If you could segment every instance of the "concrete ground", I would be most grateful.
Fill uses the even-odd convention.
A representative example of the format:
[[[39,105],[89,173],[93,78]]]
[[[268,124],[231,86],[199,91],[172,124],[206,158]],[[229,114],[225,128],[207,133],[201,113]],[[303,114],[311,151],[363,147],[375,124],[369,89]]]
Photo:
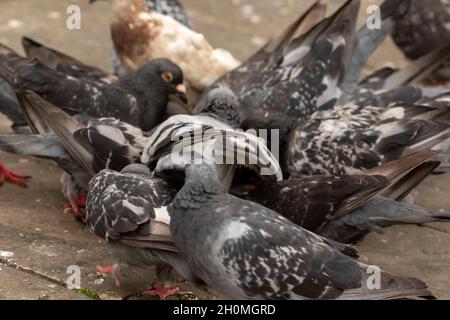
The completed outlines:
[[[150,286],[154,274],[150,271],[133,271],[126,275],[122,288],[116,288],[112,279],[96,272],[95,265],[109,262],[106,245],[94,236],[82,225],[63,213],[64,200],[58,179],[61,172],[54,164],[48,161],[0,153],[0,160],[15,170],[33,176],[28,189],[5,185],[0,191],[0,299],[76,299],[99,298],[103,299],[140,298],[135,293]],[[83,61],[109,70],[111,46],[109,34],[110,5],[105,1],[90,6],[87,0],[24,0],[18,1],[0,0],[0,42],[20,51],[20,36],[26,35],[70,54]],[[213,45],[228,49],[241,59],[246,57],[295,18],[312,1],[278,0],[184,0],[195,26]],[[362,258],[389,271],[420,278],[427,282],[434,294],[439,298],[450,299],[450,225],[435,224],[427,226],[402,226],[390,228],[382,235],[372,234],[359,244]],[[419,190],[416,203],[437,211],[450,212],[450,187],[448,174],[430,178]],[[387,63],[402,65],[406,62],[388,40],[371,61],[370,65],[375,68]],[[66,9],[70,3],[80,5],[82,16],[81,30],[69,30],[65,27]],[[66,288],[67,270],[73,264],[81,269],[81,291],[76,292]],[[0,117],[0,133],[9,132],[9,122]],[[193,290],[186,282],[180,285],[185,292]],[[329,1],[332,8],[344,1]],[[365,1],[364,6],[380,1]],[[204,293],[196,292],[200,298],[205,297]]]

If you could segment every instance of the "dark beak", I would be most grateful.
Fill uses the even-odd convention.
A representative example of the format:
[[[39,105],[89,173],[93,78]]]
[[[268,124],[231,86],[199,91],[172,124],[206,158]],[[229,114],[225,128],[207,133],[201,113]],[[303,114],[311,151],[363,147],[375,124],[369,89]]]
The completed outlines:
[[[182,102],[186,104],[188,103],[188,99],[186,93],[186,87],[184,85],[180,84],[176,86],[176,91],[175,96],[179,98]]]

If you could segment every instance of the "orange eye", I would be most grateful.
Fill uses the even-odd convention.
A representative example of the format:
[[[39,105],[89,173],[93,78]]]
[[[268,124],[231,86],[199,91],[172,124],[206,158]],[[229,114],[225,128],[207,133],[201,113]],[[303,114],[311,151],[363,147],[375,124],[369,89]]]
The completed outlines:
[[[161,76],[164,81],[168,82],[172,82],[173,80],[173,74],[170,72],[163,72]]]

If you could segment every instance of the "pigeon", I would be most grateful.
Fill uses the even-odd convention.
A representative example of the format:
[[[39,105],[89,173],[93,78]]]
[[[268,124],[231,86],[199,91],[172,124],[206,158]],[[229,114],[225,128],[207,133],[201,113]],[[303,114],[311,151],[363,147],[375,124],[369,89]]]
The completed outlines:
[[[113,85],[109,85],[102,81],[85,79],[78,79],[52,69],[38,61],[22,58],[13,51],[4,47],[0,51],[0,75],[4,78],[17,90],[32,90],[39,94],[51,103],[62,107],[74,114],[80,113],[93,117],[114,117],[147,131],[162,121],[165,114],[169,95],[175,95],[186,101],[185,89],[183,85],[183,73],[177,65],[166,59],[154,59],[128,77]]]
[[[0,162],[0,188],[5,182],[10,183],[16,185],[20,187],[27,187],[27,181],[32,177],[25,175],[14,172],[6,167],[4,164]]]
[[[0,77],[0,112],[8,118],[12,122],[12,126],[11,126],[14,131],[21,131],[21,129],[27,126],[26,119],[21,110],[16,98],[14,90],[10,86],[7,81]]]
[[[332,175],[349,174],[356,174],[384,163],[418,151],[429,150],[442,150],[444,156],[449,154],[450,122],[450,106],[447,102],[445,106],[438,104],[449,99],[448,94],[434,98],[438,106],[431,103],[424,105],[420,103],[412,104],[400,102],[393,104],[387,108],[371,104],[350,102],[342,106],[338,106],[331,110],[318,112],[312,115],[310,119],[299,124],[292,132],[287,153],[287,169],[290,176],[328,174]]]
[[[107,242],[115,262],[112,267],[98,269],[103,271],[111,270],[116,280],[116,284],[120,285],[120,267],[124,265],[147,268],[157,266],[158,275],[164,277],[163,284],[155,283],[153,289],[143,293],[158,295],[163,299],[178,292],[179,288],[167,288],[174,275],[171,265],[176,263],[180,267],[185,262],[180,257],[173,242],[170,231],[170,217],[166,207],[172,202],[177,191],[164,180],[154,177],[146,166],[141,164],[133,164],[124,168],[119,172],[107,169],[100,171],[89,183],[86,206],[86,224],[93,233]]]
[[[74,58],[69,56],[54,49],[48,47],[34,40],[27,37],[22,37],[22,44],[26,53],[28,58],[36,59],[40,62],[51,68],[70,76],[82,80],[91,80],[102,81],[108,84],[113,84],[119,81],[117,77],[100,69],[83,63]],[[13,122],[12,129],[16,132],[28,132],[26,120],[16,99],[14,91],[6,81],[0,77],[0,109],[0,113],[4,114]],[[187,113],[184,107],[176,101],[169,101],[164,119],[177,114],[183,114]]]
[[[188,28],[192,29],[192,23],[185,9],[180,0],[146,0],[146,3],[150,11],[154,11],[171,17]],[[112,63],[113,61],[113,70],[114,74],[120,76],[124,76],[128,74],[126,70],[121,63],[113,47]],[[96,0],[91,0],[91,3],[95,1]]]
[[[73,77],[80,79],[101,80],[107,83],[113,83],[119,81],[116,77],[101,70],[95,67],[86,65],[67,55],[47,47],[40,43],[27,37],[22,37],[22,44],[25,52],[28,58],[37,60],[49,67]],[[18,103],[14,91],[5,79],[0,77],[0,112],[7,116],[12,123],[12,129],[16,132],[26,132],[27,123]],[[10,49],[0,45],[1,50],[10,51]]]
[[[448,146],[450,110],[447,102],[449,89],[437,89],[414,86],[409,83],[428,74],[449,56],[449,47],[435,51],[414,62],[403,70],[381,69],[361,81],[350,100],[331,109],[316,112],[307,120],[299,122],[290,133],[286,150],[285,161],[282,165],[289,176],[304,175],[330,175],[355,174],[409,154],[427,149],[442,150],[444,155],[448,154]],[[448,161],[442,158],[444,168]]]
[[[119,120],[112,118],[91,119],[88,123],[84,125],[57,107],[44,100],[34,92],[26,91],[18,94],[19,100],[29,121],[33,134],[14,134],[0,135],[0,149],[9,153],[33,156],[55,161],[64,171],[61,181],[64,193],[69,202],[65,211],[73,215],[83,222],[85,218],[82,208],[84,207],[88,183],[95,174],[106,168],[119,171],[128,165],[139,162],[147,140],[142,130]]]
[[[29,59],[35,59],[47,66],[55,70],[78,79],[89,80],[99,80],[109,84],[115,83],[119,81],[117,77],[93,66],[87,65],[74,58],[56,50],[48,47],[28,37],[22,37],[22,45],[26,54]]]
[[[417,59],[444,45],[446,40],[450,40],[450,28],[448,24],[450,21],[450,6],[448,2],[444,0],[430,0],[426,2],[418,0],[412,0],[412,4],[408,14],[400,20],[396,22],[393,34],[394,41],[409,59]]]
[[[170,118],[156,127],[150,136],[142,155],[141,162],[149,165],[156,162],[155,175],[167,178],[177,178],[184,173],[185,166],[190,163],[206,160],[217,165],[221,181],[229,188],[232,182],[238,165],[248,166],[267,179],[282,180],[282,173],[278,161],[267,147],[264,139],[243,131],[239,129],[239,102],[236,96],[227,87],[222,87],[210,91],[201,112],[197,115],[178,115]]]
[[[417,59],[447,44],[450,39],[450,29],[449,25],[450,19],[450,6],[447,0],[433,0],[427,1],[413,0],[411,8],[408,14],[396,22],[392,36],[394,41],[408,59]],[[425,83],[432,84],[446,84],[450,78],[450,59],[444,62],[440,68],[436,69],[434,73],[425,79]]]
[[[345,93],[341,96],[340,103],[342,103],[353,91],[359,82],[363,70],[367,65],[368,60],[374,52],[388,36],[392,34],[396,24],[399,21],[408,13],[412,3],[412,0],[385,0],[381,5],[379,9],[381,15],[380,28],[369,27],[369,23],[365,23],[361,26],[356,35],[355,46],[352,53],[351,61],[345,73],[345,78],[342,85],[342,91]]]
[[[144,0],[113,0],[113,19],[111,23],[111,35],[117,55],[128,73],[134,72],[152,59],[159,58],[168,58],[180,66],[184,73],[187,84],[196,90],[201,91],[209,86],[221,76],[239,66],[240,62],[224,49],[214,49],[207,41],[203,35],[192,30],[171,17],[149,9]]]
[[[371,231],[382,232],[383,228],[399,224],[420,224],[432,222],[450,222],[450,214],[437,213],[402,202],[405,196],[431,173],[438,163],[429,160],[436,153],[427,151],[415,154],[399,160],[391,162],[359,175],[340,175],[336,176],[322,175],[299,177],[277,182],[260,182],[254,185],[245,198],[258,203],[279,213],[299,226],[332,240],[344,243],[354,243]]]
[[[302,30],[305,20],[308,27],[313,19],[319,17],[324,7],[317,2],[295,21],[277,38],[271,41],[236,69],[226,74],[210,87],[227,86],[239,97],[241,106],[241,126],[245,129],[280,129],[280,135],[282,140],[293,126],[297,119],[305,119],[315,111],[333,107],[342,93],[340,87],[349,62],[354,44],[355,26],[360,4],[359,0],[349,0],[330,17],[322,20],[307,32],[297,37],[295,35],[298,29]],[[201,98],[197,106],[197,112],[203,103]]]
[[[271,210],[254,202],[243,200],[228,194],[219,180],[214,166],[205,163],[187,166],[185,184],[176,196],[168,210],[171,218],[171,231],[176,247],[194,274],[212,288],[232,299],[394,299],[424,297],[432,296],[424,283],[413,278],[405,278],[382,272],[380,286],[374,290],[368,288],[367,266],[341,251],[343,246],[319,236],[300,227]]]

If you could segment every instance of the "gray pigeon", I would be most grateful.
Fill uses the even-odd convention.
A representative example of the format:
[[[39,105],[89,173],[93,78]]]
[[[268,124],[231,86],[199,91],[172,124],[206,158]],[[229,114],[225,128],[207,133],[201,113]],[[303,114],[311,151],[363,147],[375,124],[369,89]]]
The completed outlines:
[[[185,165],[197,161],[207,161],[217,165],[221,181],[228,187],[231,185],[236,168],[240,165],[252,168],[259,174],[268,179],[281,180],[282,174],[278,161],[267,147],[263,139],[239,129],[239,103],[237,97],[227,88],[221,87],[210,91],[200,113],[196,115],[178,115],[170,118],[156,127],[150,136],[140,162],[148,164],[156,163],[155,174],[159,176],[174,176],[174,172],[184,174]]]
[[[385,0],[380,7],[381,20],[379,28],[372,28],[368,26],[368,23],[364,23],[357,33],[356,37],[355,46],[352,53],[351,61],[345,74],[345,78],[343,82],[342,89],[344,93],[340,99],[340,104],[346,99],[348,95],[352,93],[359,81],[363,70],[365,68],[370,57],[386,38],[393,32],[396,22],[400,20],[410,9],[412,0]]]
[[[186,101],[185,89],[183,85],[183,72],[176,64],[166,59],[156,59],[149,62],[131,75],[112,85],[107,84],[103,80],[76,78],[53,69],[38,61],[21,57],[11,49],[1,46],[0,51],[0,76],[7,80],[15,90],[31,90],[39,94],[45,99],[58,106],[62,106],[72,114],[83,114],[93,117],[114,117],[147,131],[162,121],[165,114],[170,95],[175,95]]]
[[[193,278],[183,259],[179,255],[171,237],[170,228],[170,217],[166,208],[172,201],[177,192],[164,180],[153,177],[149,169],[145,165],[134,164],[126,167],[120,172],[109,170],[100,171],[90,182],[86,205],[87,225],[92,232],[106,241],[110,248],[115,261],[112,269],[118,285],[120,281],[120,267],[125,264],[136,267],[149,268],[156,265],[159,276],[164,278],[162,284],[155,284],[154,289],[146,293],[159,295],[162,299],[177,292],[179,288],[168,288],[174,275],[171,265],[176,265],[180,273],[187,278]]]
[[[450,3],[446,0],[430,0],[426,1],[418,0],[412,0],[412,5],[410,11],[401,19],[396,21],[395,28],[392,36],[395,43],[409,59],[417,59],[435,50],[448,44],[450,40]],[[431,76],[425,79],[425,83],[438,84],[447,84],[450,78],[450,59],[447,59]]]
[[[12,123],[12,128],[15,130],[21,130],[19,129],[27,126],[26,119],[21,110],[16,98],[14,90],[10,86],[7,81],[0,77],[0,112],[8,118]]]
[[[299,124],[291,133],[287,155],[287,170],[291,176],[304,175],[330,174],[335,175],[359,173],[363,171],[419,151],[430,150],[440,150],[443,154],[437,158],[444,161],[442,169],[448,167],[450,136],[450,112],[449,95],[445,94],[432,99],[424,98],[413,104],[402,102],[391,104],[388,108],[383,105],[365,101],[349,102],[344,105],[335,107],[334,109],[315,113],[307,120]],[[405,93],[400,89],[396,91],[400,96]]]
[[[425,284],[419,280],[400,277],[382,272],[380,286],[371,290],[366,266],[337,249],[337,244],[325,239],[297,226],[277,213],[258,204],[237,198],[227,193],[218,178],[214,166],[204,164],[187,166],[185,184],[176,196],[169,210],[171,218],[171,231],[177,248],[195,275],[208,285],[232,299],[394,299],[430,296]]]
[[[22,45],[28,59],[35,59],[47,66],[55,70],[78,79],[99,80],[109,84],[110,84],[120,81],[117,77],[93,66],[87,65],[68,55],[46,46],[28,37],[22,37]]]
[[[341,96],[341,85],[350,60],[354,42],[356,20],[360,4],[360,0],[350,0],[345,3],[334,15],[321,21],[309,30],[302,30],[303,23],[310,20],[311,15],[316,16],[318,11],[323,11],[322,6],[318,1],[314,4],[281,35],[266,45],[239,67],[223,76],[211,88],[222,85],[226,85],[239,97],[241,106],[241,124],[244,129],[252,128],[257,129],[280,129],[282,140],[297,119],[305,119],[315,111],[332,108]],[[204,102],[201,98],[196,108],[198,112]],[[297,30],[306,32],[296,37]]]
[[[417,59],[446,44],[446,40],[450,40],[450,28],[448,24],[450,21],[450,4],[445,0],[429,0],[425,2],[420,0],[412,0],[412,5],[407,15],[397,22],[394,29],[393,38],[396,43],[409,59]]]
[[[435,213],[425,209],[410,205],[401,201],[404,197],[434,170],[439,163],[429,161],[435,153],[431,152],[422,152],[402,159],[385,164],[371,171],[365,172],[361,175],[348,175],[334,176],[322,175],[290,179],[278,182],[261,182],[254,184],[245,199],[256,202],[278,212],[291,221],[308,230],[342,243],[355,243],[371,231],[382,232],[383,228],[400,224],[420,224],[432,222],[450,222],[450,214],[444,213]]]
[[[22,37],[22,45],[28,58],[32,59],[36,59],[48,67],[68,75],[79,79],[100,80],[110,84],[118,81],[116,77],[105,72],[95,67],[84,64],[76,59],[54,49],[49,48],[38,42],[27,37]],[[13,122],[12,129],[16,132],[21,132],[26,131],[27,123],[16,98],[15,93],[10,84],[4,79],[0,77],[0,112],[6,116]],[[0,45],[1,50],[9,51],[10,49]]]
[[[282,164],[290,176],[326,174],[335,175],[361,173],[362,171],[416,152],[430,149],[444,151],[438,160],[443,162],[442,168],[448,167],[450,111],[448,101],[449,89],[419,87],[409,83],[432,72],[439,64],[449,56],[450,46],[431,53],[401,70],[385,68],[377,71],[361,81],[350,100],[329,110],[319,111],[306,120],[298,123],[291,132],[288,141],[288,147],[285,155],[286,163]]]
[[[53,160],[65,172],[61,180],[63,184],[63,191],[69,202],[66,211],[79,219],[84,220],[83,208],[89,180],[98,172],[103,169],[108,168],[119,171],[130,164],[139,162],[142,152],[147,140],[142,131],[137,128],[113,118],[104,118],[91,120],[85,125],[31,91],[18,93],[19,100],[34,134],[9,134],[0,136],[0,149],[9,153],[33,156]]]
[[[68,55],[46,46],[34,40],[27,37],[22,37],[22,45],[28,58],[37,60],[47,67],[79,80],[100,81],[110,84],[116,83],[120,80],[115,76],[93,66],[87,65]],[[7,116],[13,123],[12,128],[16,133],[28,132],[27,122],[16,99],[14,91],[6,80],[0,77],[0,112]],[[181,105],[169,102],[164,118],[177,114],[182,114],[186,113],[185,109]]]

